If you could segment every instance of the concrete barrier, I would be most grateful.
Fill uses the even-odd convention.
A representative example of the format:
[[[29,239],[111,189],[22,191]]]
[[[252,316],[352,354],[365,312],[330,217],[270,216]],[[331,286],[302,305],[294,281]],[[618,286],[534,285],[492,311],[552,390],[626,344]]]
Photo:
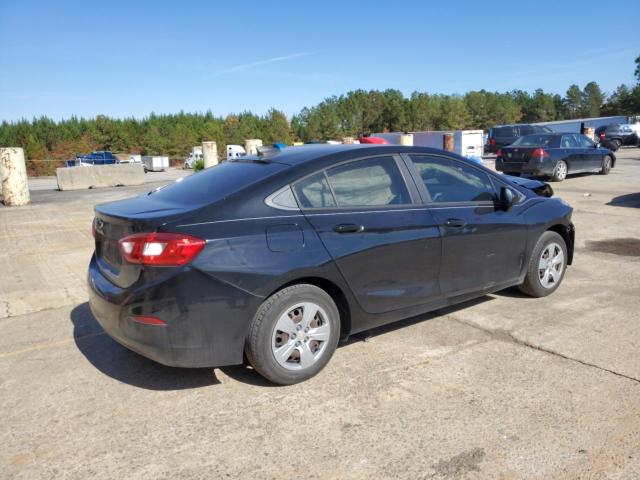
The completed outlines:
[[[400,135],[400,145],[409,146],[413,146],[413,134],[409,133],[404,133]]]
[[[24,152],[22,148],[0,148],[0,178],[2,187],[3,201],[6,206],[18,206],[27,205],[30,200],[30,194],[28,186],[28,180],[25,161]]]
[[[204,167],[205,168],[213,167],[219,163],[217,149],[217,145],[215,141],[206,141],[202,143],[202,147]]]
[[[57,168],[56,175],[59,190],[72,190],[105,187],[125,186],[140,185],[144,183],[144,167],[140,164],[131,163],[125,164],[67,167]]]
[[[258,151],[257,148],[263,146],[262,140],[260,139],[246,139],[245,142],[245,150],[247,155],[257,155]]]

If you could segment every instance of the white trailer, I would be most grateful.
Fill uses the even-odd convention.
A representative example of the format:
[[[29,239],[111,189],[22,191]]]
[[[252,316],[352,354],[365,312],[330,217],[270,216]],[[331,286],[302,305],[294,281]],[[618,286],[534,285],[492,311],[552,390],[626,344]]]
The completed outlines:
[[[482,162],[482,156],[484,144],[484,134],[483,130],[458,130],[454,131],[432,131],[410,132],[413,136],[413,145],[442,149],[444,144],[444,135],[451,132],[454,136],[454,152],[462,156],[478,162]],[[401,136],[404,132],[392,132],[390,133],[377,133],[370,135],[377,137],[384,138],[391,144],[399,145]]]
[[[142,161],[144,168],[145,172],[151,171],[156,172],[160,171],[164,171],[169,168],[169,160],[167,156],[142,156]]]
[[[226,146],[226,156],[227,160],[231,159],[235,159],[243,157],[247,155],[244,147],[239,145],[233,145],[231,144]]]

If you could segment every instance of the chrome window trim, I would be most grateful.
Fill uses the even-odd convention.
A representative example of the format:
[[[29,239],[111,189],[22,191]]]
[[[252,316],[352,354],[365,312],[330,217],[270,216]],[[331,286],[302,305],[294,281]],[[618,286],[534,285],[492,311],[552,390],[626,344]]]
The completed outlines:
[[[276,191],[265,198],[264,203],[268,206],[279,210],[288,211],[301,211],[297,203],[297,199],[290,184],[288,184],[281,188]],[[287,189],[296,204],[296,207],[291,206],[287,206],[276,204],[274,201],[275,198],[282,194],[287,192]]]

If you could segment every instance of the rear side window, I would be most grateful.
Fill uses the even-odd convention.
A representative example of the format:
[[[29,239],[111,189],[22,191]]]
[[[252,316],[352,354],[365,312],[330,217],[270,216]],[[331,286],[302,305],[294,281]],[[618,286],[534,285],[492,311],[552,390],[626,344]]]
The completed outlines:
[[[523,135],[527,135],[533,133],[534,133],[534,129],[532,126],[526,125],[521,125],[519,128],[519,132],[521,136]]]
[[[327,175],[336,198],[338,206],[342,207],[398,205],[412,203],[400,171],[393,157],[386,156],[356,161],[329,169]]]
[[[324,172],[319,172],[296,183],[293,187],[295,193],[299,204],[301,208],[328,208],[336,206],[335,200],[327,182]]]
[[[579,146],[576,140],[574,135],[564,135],[561,140],[561,148],[578,148]]]
[[[415,166],[431,197],[432,201],[436,203],[457,202],[477,202],[494,201],[496,197],[492,182],[487,174],[464,163],[441,157],[433,157],[412,155],[411,159]]]
[[[177,204],[198,206],[220,200],[238,191],[244,187],[268,177],[284,169],[286,165],[274,163],[232,162],[224,162],[218,165],[183,178],[156,191],[152,195],[159,200]]]

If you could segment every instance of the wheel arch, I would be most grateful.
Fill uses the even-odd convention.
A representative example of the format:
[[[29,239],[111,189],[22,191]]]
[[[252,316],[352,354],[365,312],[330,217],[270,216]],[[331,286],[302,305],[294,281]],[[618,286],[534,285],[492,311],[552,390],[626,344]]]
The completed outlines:
[[[347,336],[351,331],[351,308],[346,296],[341,288],[334,282],[325,278],[313,276],[306,276],[297,278],[289,281],[274,289],[266,298],[287,287],[298,284],[308,284],[316,286],[326,292],[335,302],[339,312],[340,318],[340,328],[341,336]]]
[[[572,224],[567,225],[563,224],[555,224],[546,229],[548,231],[552,231],[560,235],[563,239],[567,247],[567,251],[568,255],[567,264],[571,265],[573,260],[574,250],[575,233],[575,229]]]

